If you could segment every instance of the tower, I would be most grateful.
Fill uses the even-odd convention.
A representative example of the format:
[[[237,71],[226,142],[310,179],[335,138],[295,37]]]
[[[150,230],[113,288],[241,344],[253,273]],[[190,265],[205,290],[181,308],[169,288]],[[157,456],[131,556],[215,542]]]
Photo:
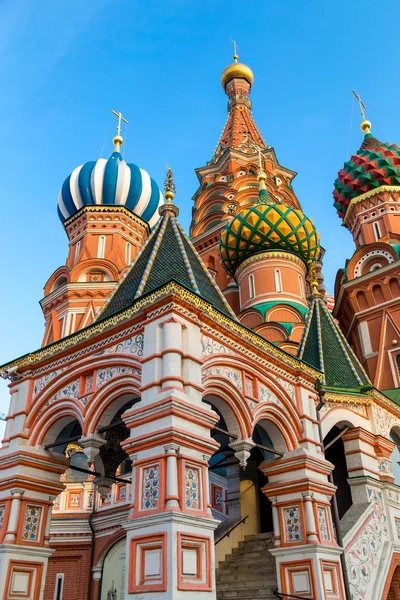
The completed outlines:
[[[253,71],[246,65],[238,62],[238,57],[235,51],[232,63],[222,73],[221,84],[228,97],[228,118],[211,160],[204,166],[196,169],[200,185],[193,197],[194,202],[190,232],[194,244],[208,268],[213,274],[217,283],[236,312],[240,311],[238,287],[234,279],[226,273],[220,262],[218,247],[220,234],[226,223],[241,209],[254,205],[257,201],[259,186],[257,176],[261,156],[261,168],[267,175],[266,186],[272,198],[284,202],[294,208],[301,208],[291,185],[295,172],[280,165],[273,148],[267,145],[252,116],[252,104],[249,96],[254,79]]]
[[[304,317],[307,310],[307,261],[316,259],[319,254],[319,237],[311,221],[301,211],[301,207],[291,185],[296,173],[280,165],[273,148],[267,145],[252,117],[250,93],[254,78],[251,68],[239,62],[235,51],[234,62],[223,71],[221,83],[228,97],[228,119],[211,161],[197,171],[201,186],[195,194],[191,232],[193,242],[241,322],[289,352],[296,353],[304,325]]]
[[[334,204],[344,226],[348,228],[353,237],[356,249],[352,257],[346,261],[345,268],[338,271],[335,287],[335,314],[341,325],[342,329],[375,386],[380,389],[391,390],[400,386],[400,263],[399,259],[400,229],[400,148],[380,141],[371,134],[371,123],[365,119],[363,105],[360,100],[362,119],[361,127],[364,137],[361,147],[341,169],[335,182]]]
[[[69,239],[69,249],[65,265],[58,268],[45,284],[43,298],[40,303],[45,319],[44,345],[54,342],[90,324],[102,305],[138,252],[158,219],[158,207],[164,201],[157,185],[147,172],[133,164],[124,161],[121,154],[122,137],[120,124],[124,117],[119,113],[115,113],[118,118],[117,134],[114,138],[114,151],[108,160],[101,158],[77,167],[66,179],[59,192],[58,205],[58,214]]]

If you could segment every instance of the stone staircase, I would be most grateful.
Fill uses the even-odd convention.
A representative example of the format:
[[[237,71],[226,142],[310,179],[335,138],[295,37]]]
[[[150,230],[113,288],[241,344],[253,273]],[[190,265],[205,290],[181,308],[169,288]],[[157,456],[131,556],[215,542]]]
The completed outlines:
[[[244,541],[240,542],[238,547],[233,550],[231,554],[226,556],[225,561],[221,563],[216,571],[216,582],[217,600],[277,600],[273,593],[277,586],[275,559],[269,552],[269,548],[273,548],[273,533],[264,533],[262,534],[246,536]]]

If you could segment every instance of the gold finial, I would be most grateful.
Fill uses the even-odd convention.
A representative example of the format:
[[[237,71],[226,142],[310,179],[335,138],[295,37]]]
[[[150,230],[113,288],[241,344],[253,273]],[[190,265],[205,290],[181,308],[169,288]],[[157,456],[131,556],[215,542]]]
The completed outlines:
[[[367,109],[366,106],[361,99],[359,95],[354,91],[356,90],[352,90],[352,92],[356,98],[359,104],[360,111],[362,119],[360,126],[365,135],[370,133],[371,123],[371,122],[366,119],[364,111],[365,110]]]
[[[233,44],[234,50],[233,58],[234,62],[238,62],[238,53],[239,47],[237,45],[236,41],[234,41],[231,37],[230,39]]]
[[[124,123],[128,124],[128,121],[123,117],[121,112],[117,112],[113,110],[111,112],[118,118],[117,131],[117,135],[113,137],[114,149],[115,152],[119,152],[121,146],[123,142],[123,139],[121,135],[121,121],[126,122]]]
[[[173,174],[172,170],[169,165],[165,165],[167,166],[167,172],[166,177],[164,182],[165,192],[165,198],[168,204],[171,204],[173,199],[175,195],[176,190],[175,185],[173,179]]]
[[[316,270],[316,261],[315,260],[309,262],[309,276],[311,288],[311,294],[314,296],[319,296],[320,294],[318,290],[318,284],[319,286]]]

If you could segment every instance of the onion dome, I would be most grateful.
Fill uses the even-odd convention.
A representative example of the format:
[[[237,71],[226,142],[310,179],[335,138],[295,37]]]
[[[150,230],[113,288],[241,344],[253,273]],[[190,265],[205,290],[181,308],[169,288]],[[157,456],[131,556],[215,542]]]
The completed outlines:
[[[358,152],[347,161],[339,172],[334,185],[335,187],[333,194],[334,200],[334,205],[337,210],[339,217],[344,218],[348,206],[353,199],[361,195],[383,186],[400,186],[400,148],[396,145],[392,145],[378,141],[370,132],[370,121],[364,120],[360,125],[365,134],[363,142]]]
[[[125,162],[119,150],[124,138],[120,137],[120,122],[119,120],[118,135],[114,137],[114,151],[109,159],[100,158],[99,160],[88,162],[76,168],[63,184],[58,196],[58,215],[63,223],[77,212],[84,206],[97,205],[122,205],[153,227],[159,219],[158,207],[163,204],[163,197],[157,185],[147,172],[134,164]]]
[[[268,192],[260,188],[259,203],[249,209],[241,210],[226,227],[220,237],[220,256],[226,270],[232,277],[241,263],[252,255],[271,250],[278,250],[293,253],[306,262],[313,260],[317,257],[319,249],[319,235],[310,219],[304,215],[302,211],[295,209],[283,204],[272,204],[268,199]]]
[[[241,78],[246,79],[251,86],[254,80],[254,75],[251,69],[247,65],[238,62],[238,56],[236,52],[236,44],[233,58],[234,62],[230,65],[226,67],[222,74],[221,79],[221,83],[224,90],[228,82],[235,78]]]

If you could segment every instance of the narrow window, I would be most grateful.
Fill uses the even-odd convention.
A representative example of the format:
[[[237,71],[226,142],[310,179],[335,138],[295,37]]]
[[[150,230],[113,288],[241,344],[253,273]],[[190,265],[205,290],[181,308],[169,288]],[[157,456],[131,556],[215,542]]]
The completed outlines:
[[[101,259],[103,259],[105,254],[105,250],[106,240],[105,236],[100,236],[98,242],[98,248],[97,257]]]
[[[74,262],[76,263],[78,259],[80,252],[81,245],[81,241],[78,241],[75,245],[75,255]]]
[[[131,245],[128,241],[126,244],[125,260],[127,265],[129,265],[131,262]]]
[[[282,286],[281,273],[279,269],[275,269],[274,273],[275,281],[275,286],[276,292],[282,292]]]
[[[303,298],[305,297],[304,292],[304,288],[303,281],[301,275],[298,275],[299,288],[300,292],[300,297]]]
[[[400,355],[399,353],[396,357],[396,363],[399,376],[400,374]]]
[[[255,292],[254,277],[252,273],[249,277],[249,296],[250,298],[254,298],[255,296]]]
[[[379,226],[378,222],[374,222],[373,225],[375,237],[376,241],[379,241],[381,237],[380,227]]]
[[[54,600],[62,600],[63,594],[63,592],[64,574],[57,574],[56,579],[55,591],[54,596]]]

